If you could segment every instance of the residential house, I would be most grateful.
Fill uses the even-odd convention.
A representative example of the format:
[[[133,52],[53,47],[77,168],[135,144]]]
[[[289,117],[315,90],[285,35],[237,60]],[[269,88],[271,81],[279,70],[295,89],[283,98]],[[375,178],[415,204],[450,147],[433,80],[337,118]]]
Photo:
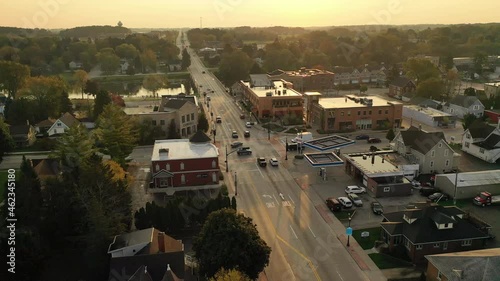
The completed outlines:
[[[74,125],[78,125],[80,122],[71,114],[67,112],[66,112],[58,119],[57,119],[47,131],[48,136],[54,136],[58,135],[63,134],[71,127]]]
[[[487,124],[480,120],[475,120],[464,133],[464,137],[462,139],[462,149],[463,151],[483,160],[490,163],[496,163],[500,158],[500,120],[496,126],[492,126]]]
[[[49,133],[47,133],[49,129],[53,126],[54,122],[54,120],[48,119],[41,121],[35,125],[35,130],[37,134],[38,137],[41,137]]]
[[[464,115],[468,114],[472,114],[479,118],[483,116],[484,111],[485,107],[478,98],[474,96],[470,96],[458,95],[444,105],[442,110],[455,116],[463,120]]]
[[[116,280],[149,280],[153,281],[172,280],[183,280],[185,275],[184,252],[184,246],[182,242],[173,238],[154,228],[150,228],[128,233],[115,236],[111,244],[109,245],[108,252],[111,256],[110,263],[109,281]],[[136,279],[140,277],[148,279]]]
[[[491,97],[495,96],[500,95],[500,82],[496,82],[492,83],[485,83],[484,86],[484,90],[487,96],[487,97]]]
[[[34,127],[30,125],[11,125],[13,126],[9,126],[9,128],[10,134],[13,139],[15,143],[16,147],[20,148],[22,147],[26,147],[30,146],[34,144],[36,140],[36,132]]]
[[[412,263],[417,264],[425,263],[425,256],[429,255],[483,249],[490,236],[485,229],[477,225],[476,222],[463,211],[455,206],[443,206],[433,203],[427,202],[425,203],[416,203],[408,207],[402,211],[392,212],[383,214],[383,220],[381,224],[381,237],[388,246],[388,251],[393,252],[400,251],[402,248],[408,256]]]
[[[426,274],[426,281],[485,281],[498,280],[500,276],[500,248],[491,248],[493,249],[488,249],[431,255],[425,256],[428,262]]]
[[[73,61],[69,62],[69,69],[72,70],[82,69],[83,67],[83,63],[79,62],[78,62]]]
[[[389,96],[399,99],[402,99],[402,96],[407,93],[416,91],[416,84],[412,81],[409,79],[405,77],[398,77],[391,82],[389,86]]]
[[[60,168],[59,160],[55,159],[48,158],[44,159],[30,159],[31,166],[32,166],[41,184],[41,187],[44,188],[47,181],[59,177],[60,173],[62,172]]]
[[[458,159],[459,155],[454,152],[447,142],[443,132],[427,132],[412,126],[408,130],[398,132],[391,144],[392,149],[396,151],[411,162],[419,164],[419,170],[421,174],[444,173],[456,170],[458,163]]]
[[[151,165],[152,177],[150,185],[149,192],[167,193],[168,195],[172,195],[178,191],[183,191],[219,188],[219,176],[220,172],[219,161],[219,152],[217,147],[211,143],[211,139],[207,135],[201,131],[197,131],[190,139],[181,139],[157,140],[154,145],[151,160]]]

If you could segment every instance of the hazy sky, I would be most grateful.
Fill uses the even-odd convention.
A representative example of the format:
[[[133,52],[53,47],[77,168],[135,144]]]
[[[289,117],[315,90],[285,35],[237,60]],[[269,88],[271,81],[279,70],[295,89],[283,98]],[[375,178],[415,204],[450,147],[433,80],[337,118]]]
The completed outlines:
[[[267,26],[321,26],[344,25],[385,24],[439,24],[500,22],[500,0],[494,0],[440,0],[239,0],[80,0],[18,0],[14,1],[0,0],[0,26],[11,26],[31,28],[65,28],[89,25],[114,25],[121,20],[125,27],[137,28],[142,27],[200,27],[200,17],[204,27]]]

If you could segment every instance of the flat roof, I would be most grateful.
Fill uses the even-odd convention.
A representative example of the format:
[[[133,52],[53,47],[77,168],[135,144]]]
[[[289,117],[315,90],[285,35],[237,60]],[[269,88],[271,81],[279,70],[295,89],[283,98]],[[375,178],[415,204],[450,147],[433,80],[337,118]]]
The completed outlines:
[[[132,115],[151,114],[163,114],[171,112],[175,112],[175,110],[165,111],[153,111],[153,107],[149,106],[141,106],[137,107],[127,107],[122,110],[128,115]]]
[[[407,108],[415,111],[419,111],[429,116],[434,117],[451,117],[454,115],[443,112],[436,109],[428,107],[423,107],[416,105],[405,105],[404,108]]]
[[[214,144],[210,143],[193,143],[188,140],[190,139],[175,139],[171,140],[156,140],[154,146],[151,160],[154,161],[171,160],[186,159],[209,158],[218,157],[219,153],[217,148]],[[168,153],[163,153],[160,156],[159,149],[168,149]]]
[[[392,174],[400,172],[404,176],[404,171],[390,162],[386,160],[383,156],[379,155],[371,155],[370,153],[366,153],[363,157],[363,155],[350,156],[346,156],[346,159],[349,159],[357,168],[361,170],[364,174],[369,175]]]
[[[342,136],[334,135],[330,136],[328,136],[311,140],[309,141],[304,142],[304,145],[310,148],[311,148],[322,151],[333,149],[346,146],[351,145],[355,143],[355,141]]]
[[[304,156],[309,162],[313,167],[337,166],[343,165],[344,161],[338,156],[332,152],[328,152],[330,153],[310,153],[304,154]]]
[[[299,76],[304,77],[318,75],[330,74],[334,74],[334,73],[329,71],[317,69],[307,69],[306,68],[302,69],[289,71],[285,71],[287,75],[292,76]]]
[[[267,97],[269,92],[272,97],[279,97],[283,98],[292,97],[302,97],[302,95],[298,92],[293,89],[287,88],[285,88],[285,84],[281,81],[271,81],[271,82],[273,86],[272,88],[266,87],[250,87],[250,82],[248,81],[244,81],[243,84],[251,90],[259,97]],[[283,91],[285,90],[287,91],[284,95]]]
[[[319,92],[305,92],[304,95],[311,96],[320,96],[323,95]]]
[[[487,83],[483,84],[486,85],[490,86],[499,87],[500,86],[500,82],[496,82],[492,83]]]
[[[457,187],[479,186],[483,185],[487,185],[500,184],[500,170],[490,170],[486,171],[468,172],[462,173],[458,173]],[[457,174],[454,173],[450,174],[439,174],[435,177],[446,177],[450,182],[454,184],[456,179]]]
[[[368,108],[384,106],[388,106],[394,104],[402,104],[401,102],[390,100],[388,100],[378,96],[368,96],[360,97],[352,95],[347,95],[343,97],[319,98],[319,105],[326,109],[345,108]],[[372,99],[372,105],[370,106],[364,103],[358,102],[362,99]]]

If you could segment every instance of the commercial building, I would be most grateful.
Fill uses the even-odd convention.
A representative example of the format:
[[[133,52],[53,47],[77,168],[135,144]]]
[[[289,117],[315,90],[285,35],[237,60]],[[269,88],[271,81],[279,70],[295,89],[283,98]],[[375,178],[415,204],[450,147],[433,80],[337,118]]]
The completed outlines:
[[[242,94],[244,102],[248,104],[251,108],[252,113],[259,118],[276,117],[283,117],[287,115],[295,116],[301,120],[303,117],[303,98],[301,94],[292,88],[292,84],[287,81],[281,80],[271,80],[266,74],[252,74],[250,77],[250,81],[242,81],[238,82],[238,85],[233,85],[233,89]]]
[[[204,189],[213,189],[219,187],[219,176],[220,172],[219,163],[219,152],[216,146],[210,142],[211,140],[204,132],[198,131],[189,139],[157,140],[154,145],[151,161],[152,167],[152,179],[150,185],[149,191],[152,192],[166,193],[171,195],[177,191],[195,190]]]
[[[469,172],[445,174],[439,174],[435,176],[435,186],[442,190],[444,192],[452,197],[456,195],[456,199],[466,199],[475,197],[478,194],[483,191],[487,191],[495,195],[500,193],[500,170],[489,170],[487,171]]]
[[[485,83],[484,86],[484,91],[487,96],[488,97],[497,96],[495,95],[500,95],[500,82],[497,82],[493,83]]]
[[[401,123],[403,106],[400,102],[387,100],[378,96],[373,96],[359,97],[352,95],[348,95],[344,97],[326,98],[312,98],[308,100],[308,109],[306,120],[308,120],[308,125],[314,125],[318,126],[325,131],[346,131],[360,129],[377,129],[399,127]]]
[[[407,105],[403,107],[403,116],[411,120],[411,122],[419,123],[427,125],[435,128],[442,127],[455,127],[456,117],[451,114],[440,111],[429,107],[425,107],[414,105]]]
[[[327,90],[335,88],[334,87],[335,74],[329,71],[322,70],[316,69],[308,69],[303,67],[298,70],[294,71],[284,71],[280,69],[274,71],[268,74],[268,77],[273,80],[284,80],[292,83],[294,89],[302,93],[308,91],[322,91]]]

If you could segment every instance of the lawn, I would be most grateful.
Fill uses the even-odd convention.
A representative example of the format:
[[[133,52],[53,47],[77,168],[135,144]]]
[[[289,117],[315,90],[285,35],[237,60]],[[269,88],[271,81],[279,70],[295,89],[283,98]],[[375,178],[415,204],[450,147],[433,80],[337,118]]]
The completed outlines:
[[[353,230],[353,238],[355,238],[359,245],[365,250],[373,248],[375,245],[375,241],[379,240],[380,238],[380,227],[374,227],[376,228],[361,229],[357,230]],[[368,237],[361,237],[361,233],[366,231],[366,232],[370,232]]]
[[[456,201],[456,207],[462,209],[466,206],[468,206],[472,204],[472,199],[460,199]],[[453,206],[453,199],[451,199],[446,201],[441,202],[443,201],[438,202],[439,205],[446,206]]]
[[[333,212],[333,213],[338,220],[343,221],[347,221],[350,213],[352,214],[352,212],[348,212],[343,211],[339,212]]]
[[[4,199],[3,197],[4,195],[5,184],[7,181],[7,177],[8,173],[7,170],[4,170],[0,171],[0,201],[1,203]]]
[[[280,132],[284,130],[285,128],[277,124],[271,123],[266,124],[262,125],[262,127],[268,129],[268,128],[272,131]]]
[[[406,267],[410,267],[413,265],[410,263],[405,261],[385,254],[379,253],[373,253],[369,254],[369,255],[371,259],[372,259],[379,269],[386,269],[395,268]]]

